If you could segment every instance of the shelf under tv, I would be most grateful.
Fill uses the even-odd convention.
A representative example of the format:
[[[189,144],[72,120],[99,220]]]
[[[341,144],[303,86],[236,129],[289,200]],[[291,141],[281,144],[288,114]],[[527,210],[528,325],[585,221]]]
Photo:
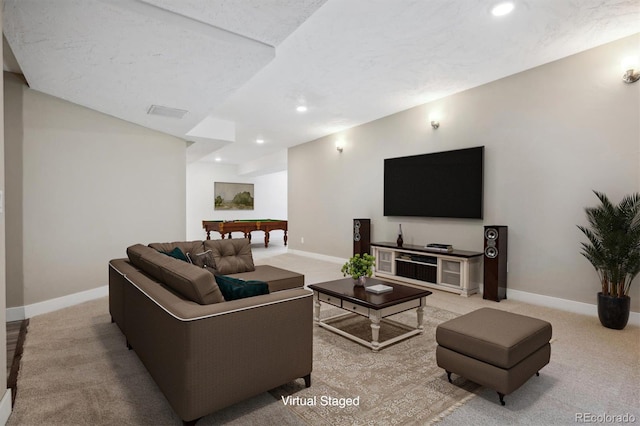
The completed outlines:
[[[455,250],[448,252],[440,252],[428,249],[422,246],[406,245],[399,247],[395,243],[385,242],[371,243],[373,254],[376,258],[376,263],[373,274],[378,277],[447,291],[467,296],[477,293],[482,275],[482,253],[463,250]]]

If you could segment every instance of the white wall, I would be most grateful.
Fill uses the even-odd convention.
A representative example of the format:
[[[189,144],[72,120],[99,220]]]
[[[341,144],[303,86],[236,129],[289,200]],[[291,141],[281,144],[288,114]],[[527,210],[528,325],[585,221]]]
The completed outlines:
[[[272,219],[287,220],[287,172],[285,171],[258,176],[238,175],[237,166],[220,164],[209,162],[196,162],[187,165],[187,225],[187,239],[191,240],[206,239],[206,234],[202,227],[202,220]],[[214,182],[254,183],[254,210],[214,211]],[[283,231],[271,231],[270,236],[270,244],[283,244]],[[253,243],[263,242],[264,234],[257,232],[252,235]],[[220,234],[214,233],[210,238],[215,239],[220,238]],[[241,238],[239,233],[232,236],[236,238]]]
[[[398,224],[402,224],[405,243],[423,245],[430,242],[448,242],[461,249],[483,251],[483,225],[509,225],[509,288],[559,298],[594,304],[599,284],[591,265],[579,254],[582,237],[576,225],[585,223],[583,207],[598,203],[591,189],[606,192],[616,203],[623,195],[639,191],[640,101],[640,83],[629,85],[621,81],[620,60],[626,55],[639,53],[640,35],[636,35],[549,64],[333,135],[291,148],[289,152],[289,223],[291,248],[345,258],[352,253],[351,229],[353,217],[372,218],[372,241],[395,241]],[[485,145],[484,220],[383,217],[383,160],[387,158],[470,147]],[[438,130],[431,129],[429,117],[433,112],[441,113],[441,126]],[[637,284],[632,291],[632,310],[640,311],[640,295]],[[345,140],[343,153],[336,152],[335,142],[339,137]]]
[[[7,268],[7,284],[8,306],[13,307],[29,305],[107,285],[108,260],[126,256],[126,247],[133,244],[185,239],[185,161],[186,143],[179,139],[132,124],[30,89],[16,75],[5,73],[5,109],[11,120],[5,128],[7,181],[7,241],[12,249],[11,262]]]

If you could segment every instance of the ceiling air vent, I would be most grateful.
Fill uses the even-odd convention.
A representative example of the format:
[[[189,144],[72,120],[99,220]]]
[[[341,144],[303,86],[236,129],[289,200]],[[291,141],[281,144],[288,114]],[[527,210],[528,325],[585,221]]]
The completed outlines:
[[[188,111],[174,108],[167,107],[156,105],[151,105],[146,114],[153,115],[182,119]]]

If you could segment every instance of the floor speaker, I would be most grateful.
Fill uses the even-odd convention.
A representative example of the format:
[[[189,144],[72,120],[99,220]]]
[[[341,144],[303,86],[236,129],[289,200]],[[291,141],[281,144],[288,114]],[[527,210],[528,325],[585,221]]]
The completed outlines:
[[[353,219],[353,254],[361,254],[361,255],[365,253],[370,254],[370,219]]]
[[[483,299],[492,300],[498,302],[502,299],[506,299],[507,277],[507,233],[508,227],[500,225],[484,226],[484,286]]]

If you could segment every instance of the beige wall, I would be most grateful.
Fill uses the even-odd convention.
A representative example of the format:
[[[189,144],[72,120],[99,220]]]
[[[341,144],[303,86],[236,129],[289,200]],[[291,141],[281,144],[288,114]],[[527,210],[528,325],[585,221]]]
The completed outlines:
[[[583,207],[597,203],[591,189],[606,192],[616,203],[625,194],[639,191],[640,103],[640,83],[629,85],[621,82],[620,59],[640,50],[640,34],[482,86],[459,93],[367,124],[290,149],[288,177],[290,248],[346,258],[352,254],[351,232],[352,218],[372,218],[372,240],[377,241],[395,241],[398,224],[402,223],[405,243],[448,242],[461,249],[482,251],[484,224],[509,225],[509,288],[527,292],[594,304],[599,285],[594,269],[579,253],[580,232],[575,225],[585,223]],[[467,220],[383,217],[383,160],[387,158],[469,147],[485,145],[484,220]],[[640,293],[636,284],[631,293],[633,311],[640,311]],[[429,124],[429,115],[435,112],[441,115],[441,127],[434,131]],[[340,154],[334,149],[337,138],[344,138],[344,151]]]
[[[185,236],[185,142],[177,138],[158,133],[30,89],[12,74],[5,73],[6,155],[7,194],[7,242],[9,263],[7,269],[7,306],[15,308],[107,285],[107,264],[110,259],[125,256],[126,246],[139,242],[183,240]]]

